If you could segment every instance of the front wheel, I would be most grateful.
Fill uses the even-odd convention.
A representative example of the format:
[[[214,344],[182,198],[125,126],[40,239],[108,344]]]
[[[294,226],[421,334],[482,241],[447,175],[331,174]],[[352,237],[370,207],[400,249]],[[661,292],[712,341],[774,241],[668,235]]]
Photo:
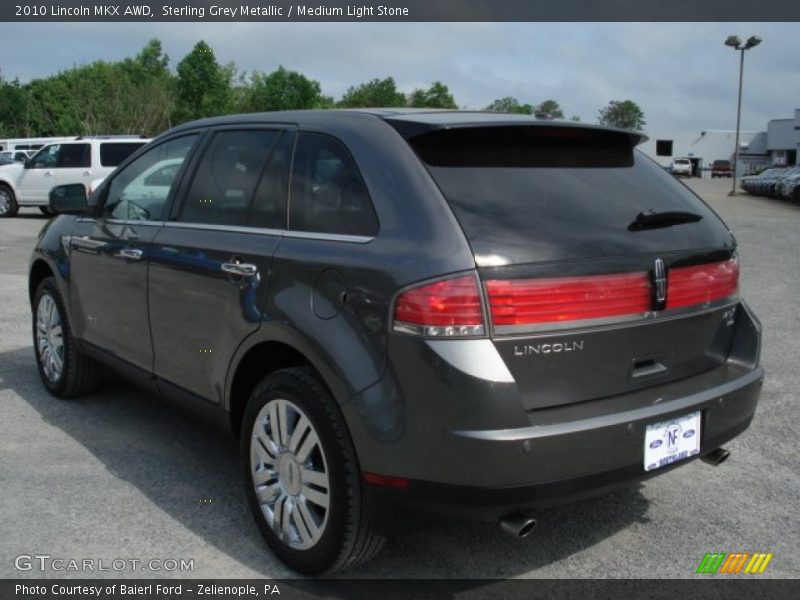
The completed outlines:
[[[13,191],[7,184],[0,184],[0,218],[10,218],[17,215],[19,208]]]
[[[259,528],[268,545],[283,562],[297,571],[308,574],[332,573],[363,562],[377,554],[386,540],[374,532],[362,490],[355,452],[343,419],[334,400],[312,371],[306,368],[287,368],[265,377],[251,395],[245,414],[242,432],[242,460],[248,499]]]
[[[44,206],[40,206],[39,209],[42,214],[48,217],[52,217],[55,213],[51,211],[49,207]]]
[[[99,366],[90,358],[79,351],[68,320],[63,301],[54,278],[48,277],[41,282],[34,297],[33,310],[33,333],[35,354],[41,379],[50,392],[58,397],[67,398],[89,393],[95,390],[99,383]]]

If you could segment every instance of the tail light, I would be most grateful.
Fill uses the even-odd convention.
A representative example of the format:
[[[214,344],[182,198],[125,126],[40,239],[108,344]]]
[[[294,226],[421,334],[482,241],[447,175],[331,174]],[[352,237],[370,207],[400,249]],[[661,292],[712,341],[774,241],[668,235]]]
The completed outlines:
[[[481,297],[476,276],[468,275],[439,281],[422,285],[405,290],[398,297],[395,304],[394,319],[394,331],[434,337],[463,337],[484,335],[485,329]]]
[[[708,303],[738,294],[739,266],[737,259],[732,259],[727,261],[684,267],[670,268],[668,280],[666,309],[676,308]]]
[[[641,273],[517,280],[491,280],[486,283],[492,322],[495,326],[546,323],[616,317],[639,314],[651,310],[652,300],[651,284],[647,273]]]

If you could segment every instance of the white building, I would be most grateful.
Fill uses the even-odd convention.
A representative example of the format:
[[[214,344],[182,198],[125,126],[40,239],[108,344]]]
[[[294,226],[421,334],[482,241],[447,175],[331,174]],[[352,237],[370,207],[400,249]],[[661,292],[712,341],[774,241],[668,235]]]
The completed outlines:
[[[675,158],[688,158],[693,162],[695,176],[699,176],[708,171],[714,160],[733,160],[735,141],[735,130],[704,130],[703,131],[679,133],[673,132],[646,132],[650,139],[639,147],[642,151],[663,166],[668,167]],[[739,175],[747,174],[763,166],[786,166],[798,164],[798,154],[800,154],[800,109],[796,109],[793,118],[772,120],[768,122],[766,132],[741,131],[738,172]]]
[[[733,160],[735,141],[735,131],[721,130],[703,130],[701,131],[680,133],[646,132],[650,139],[639,147],[643,152],[665,167],[669,166],[675,158],[689,158],[693,165],[693,176],[699,176],[708,171],[715,160]],[[766,136],[765,132],[740,131],[740,173],[746,173],[768,163],[769,157],[766,152]]]

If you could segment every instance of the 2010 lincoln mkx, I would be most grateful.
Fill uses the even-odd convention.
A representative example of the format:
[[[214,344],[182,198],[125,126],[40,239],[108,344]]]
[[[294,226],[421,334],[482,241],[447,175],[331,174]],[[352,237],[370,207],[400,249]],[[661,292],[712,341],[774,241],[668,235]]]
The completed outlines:
[[[719,217],[691,191],[638,151],[641,133],[533,117],[468,112],[377,110],[284,112],[222,117],[184,124],[160,136],[127,160],[86,199],[82,186],[61,186],[51,192],[51,209],[62,214],[45,225],[31,260],[30,285],[36,358],[43,383],[56,397],[72,397],[96,390],[101,365],[109,365],[164,397],[175,398],[219,416],[240,438],[246,492],[258,526],[272,550],[287,564],[304,573],[333,572],[364,561],[379,551],[402,507],[495,521],[520,538],[534,528],[536,507],[578,499],[661,474],[698,457],[719,464],[726,443],[746,429],[754,416],[762,379],[759,322],[739,295],[739,258],[734,237]]]

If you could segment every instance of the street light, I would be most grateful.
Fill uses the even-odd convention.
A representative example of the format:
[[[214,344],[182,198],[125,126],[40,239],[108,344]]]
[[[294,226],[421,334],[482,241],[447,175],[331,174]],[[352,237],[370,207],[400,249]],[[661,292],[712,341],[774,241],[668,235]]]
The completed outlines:
[[[733,35],[726,38],[725,45],[731,47],[740,52],[740,65],[739,80],[736,133],[734,156],[733,175],[733,186],[729,195],[732,196],[736,194],[737,175],[740,145],[739,146],[741,107],[743,76],[744,52],[758,45],[762,41],[760,37],[756,36],[752,36],[743,44],[738,36]]]

